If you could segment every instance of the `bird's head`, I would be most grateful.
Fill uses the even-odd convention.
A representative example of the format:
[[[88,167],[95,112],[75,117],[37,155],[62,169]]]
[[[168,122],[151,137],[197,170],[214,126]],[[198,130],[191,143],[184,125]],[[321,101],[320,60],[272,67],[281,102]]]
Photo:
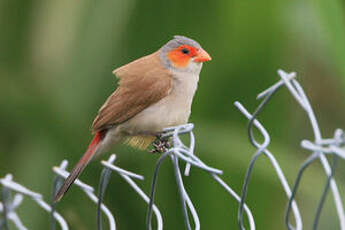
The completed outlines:
[[[210,55],[201,47],[199,43],[189,38],[182,36],[174,36],[174,39],[171,40],[160,49],[160,55],[164,65],[168,68],[177,71],[190,72],[195,73],[199,73],[201,69],[203,62],[210,61],[211,59]]]

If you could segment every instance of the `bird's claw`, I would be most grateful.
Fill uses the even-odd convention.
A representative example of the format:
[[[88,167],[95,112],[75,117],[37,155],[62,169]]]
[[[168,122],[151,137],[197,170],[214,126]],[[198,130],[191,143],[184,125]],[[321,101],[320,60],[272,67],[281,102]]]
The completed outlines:
[[[163,153],[167,151],[168,151],[168,150],[171,146],[170,142],[168,141],[170,140],[165,138],[163,139],[159,137],[157,137],[157,139],[153,142],[153,146],[154,148],[149,152],[154,153]]]

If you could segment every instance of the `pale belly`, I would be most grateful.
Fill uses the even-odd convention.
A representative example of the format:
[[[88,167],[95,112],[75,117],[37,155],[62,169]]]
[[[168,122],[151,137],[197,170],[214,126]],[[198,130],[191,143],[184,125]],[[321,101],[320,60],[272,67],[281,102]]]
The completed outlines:
[[[121,129],[131,135],[144,134],[152,134],[161,132],[164,128],[183,124],[187,123],[191,112],[191,102],[187,101],[182,101],[176,100],[179,98],[173,98],[172,96],[168,96],[155,104],[147,108],[126,122],[121,125]]]
[[[185,75],[180,77],[183,80],[176,80],[174,83],[174,87],[171,93],[167,96],[156,103],[152,105],[145,109],[129,120],[120,125],[120,129],[130,135],[147,134],[154,134],[163,131],[163,129],[167,127],[179,125],[187,123],[191,112],[191,107],[194,95],[196,90],[199,77],[198,75]]]

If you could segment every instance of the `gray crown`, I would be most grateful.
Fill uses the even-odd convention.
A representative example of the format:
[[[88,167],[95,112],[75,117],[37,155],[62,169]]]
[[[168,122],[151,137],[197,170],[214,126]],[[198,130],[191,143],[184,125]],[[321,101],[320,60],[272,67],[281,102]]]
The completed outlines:
[[[175,35],[174,37],[175,38],[171,40],[161,48],[163,49],[161,50],[165,51],[173,49],[179,47],[181,45],[187,45],[195,47],[199,49],[201,47],[199,43],[191,39],[184,36]]]

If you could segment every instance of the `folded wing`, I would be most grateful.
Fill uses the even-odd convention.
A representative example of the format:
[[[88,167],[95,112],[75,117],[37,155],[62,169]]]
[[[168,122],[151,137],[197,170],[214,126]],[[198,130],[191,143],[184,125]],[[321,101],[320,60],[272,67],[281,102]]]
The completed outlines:
[[[93,133],[124,122],[131,118],[146,108],[162,99],[170,93],[172,86],[172,76],[169,70],[163,66],[159,56],[159,51],[139,59],[126,65],[114,70],[113,73],[120,79],[119,86],[113,94],[109,97],[105,103],[100,109],[97,116],[94,120],[92,127]]]

